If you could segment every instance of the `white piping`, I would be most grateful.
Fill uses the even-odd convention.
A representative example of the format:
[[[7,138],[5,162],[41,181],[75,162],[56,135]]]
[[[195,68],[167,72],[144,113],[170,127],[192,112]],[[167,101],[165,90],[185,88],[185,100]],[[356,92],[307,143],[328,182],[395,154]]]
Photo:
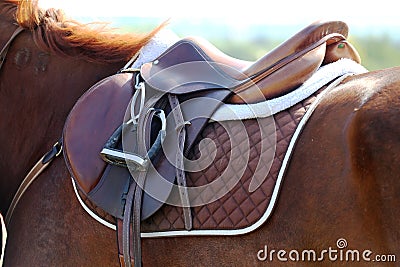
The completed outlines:
[[[81,198],[77,190],[77,188],[74,179],[71,177],[73,188],[77,198],[79,202],[85,211],[94,219],[105,226],[113,230],[116,230],[116,226],[106,221],[93,212],[92,211],[89,207],[86,206],[86,205]]]
[[[0,215],[0,221],[2,237],[1,243],[0,260],[0,267],[3,266],[3,262],[5,250],[7,238],[7,232],[4,220],[1,214]]]
[[[313,94],[325,85],[344,75],[351,74],[358,74],[367,72],[367,70],[361,65],[349,59],[342,59],[332,63],[328,64],[320,68],[306,81],[298,88],[280,97],[253,104],[222,104],[216,112],[212,116],[210,120],[213,121],[240,120],[259,118],[265,118],[287,109],[307,98]]]

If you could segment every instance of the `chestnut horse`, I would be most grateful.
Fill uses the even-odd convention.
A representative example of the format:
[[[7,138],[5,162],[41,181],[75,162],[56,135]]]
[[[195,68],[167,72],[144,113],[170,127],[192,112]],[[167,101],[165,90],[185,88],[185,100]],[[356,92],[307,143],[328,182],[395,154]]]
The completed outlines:
[[[96,25],[83,25],[69,19],[59,10],[43,10],[38,8],[37,1],[0,0],[0,50],[7,43],[19,25],[24,29],[11,44],[3,65],[0,70],[0,110],[1,114],[0,152],[0,213],[5,214],[16,191],[23,178],[38,159],[37,156],[44,153],[61,136],[64,123],[69,112],[76,100],[93,84],[103,78],[116,73],[144,45],[156,34],[159,28],[147,34],[116,34],[102,24]],[[52,219],[46,215],[46,206],[36,202],[34,206],[44,212],[42,219],[37,220],[31,217],[38,225],[31,225],[16,233],[24,235],[25,230],[45,233],[50,231],[40,227],[50,227],[53,233],[62,231],[65,236],[59,238],[61,247],[66,237],[74,239],[76,248],[66,250],[62,249],[58,252],[86,251],[90,254],[103,256],[98,258],[97,262],[107,262],[101,259],[109,254],[113,260],[114,243],[111,241],[115,234],[82,215],[82,225],[77,224],[78,229],[82,227],[93,230],[90,235],[99,238],[90,245],[100,244],[107,238],[105,252],[96,248],[94,252],[81,241],[92,239],[79,234],[74,236],[69,230],[50,226]],[[36,265],[34,258],[50,258],[38,252],[43,245],[47,250],[53,241],[45,236],[34,245],[35,249],[34,255],[25,254],[24,259],[32,258],[30,264]],[[61,179],[64,184],[60,189],[63,193],[56,197],[62,200],[62,195],[70,196],[71,183],[66,179]],[[25,265],[14,261],[19,257],[8,256],[5,265]],[[62,216],[68,215],[68,204],[72,201],[65,199],[63,205],[55,208],[66,211]],[[13,240],[19,240],[9,238],[8,252],[11,256],[15,252]],[[89,258],[76,265],[87,265],[95,264],[96,260]],[[19,229],[18,225],[11,225],[9,237],[14,236],[14,229]],[[57,175],[68,177],[65,167]],[[45,193],[56,194],[54,186],[46,187],[51,189]],[[72,210],[79,211],[74,201]],[[47,216],[46,224],[38,223]],[[72,222],[76,220],[75,215],[70,214]],[[30,244],[29,240],[24,238],[24,245]],[[20,242],[17,251],[23,250]],[[64,227],[71,223],[64,220]],[[49,260],[45,265],[50,265],[53,260]],[[78,258],[84,259],[81,254]],[[55,256],[60,259],[56,252]]]
[[[277,205],[271,218],[255,231],[241,236],[147,238],[142,240],[143,266],[281,266],[320,265],[385,266],[395,265],[400,256],[400,228],[398,224],[400,216],[400,123],[400,67],[350,77],[325,96],[307,124],[297,144],[284,180]],[[117,71],[123,64],[154,32],[133,42],[128,53],[117,50],[112,41],[119,37],[130,43],[126,36],[107,35],[73,22],[59,22],[63,17],[54,11],[42,12],[28,5],[29,1],[12,3],[2,1],[1,6],[1,44],[5,44],[17,26],[12,25],[15,10],[18,6],[17,20],[26,29],[12,44],[0,74],[1,143],[0,164],[0,210],[4,215],[20,182],[35,162],[60,137],[66,116],[77,98],[94,82]],[[69,174],[63,160],[59,157],[28,189],[19,203],[8,227],[8,241],[4,262],[5,266],[118,266],[116,233],[90,218],[80,206],[74,195]],[[100,46],[90,41],[98,38],[104,42]],[[313,261],[311,250],[317,251],[318,255]],[[296,262],[296,252],[301,254]],[[125,55],[117,59],[116,54]]]

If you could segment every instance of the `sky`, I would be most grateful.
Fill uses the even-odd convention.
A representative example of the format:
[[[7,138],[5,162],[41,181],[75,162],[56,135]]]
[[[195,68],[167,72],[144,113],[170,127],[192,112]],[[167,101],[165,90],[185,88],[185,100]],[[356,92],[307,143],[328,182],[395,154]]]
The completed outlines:
[[[361,26],[376,25],[389,27],[400,26],[400,19],[396,2],[392,0],[366,1],[352,0],[300,0],[294,1],[282,0],[264,1],[248,0],[244,1],[226,0],[203,0],[199,1],[157,0],[138,1],[132,0],[113,0],[109,1],[89,0],[39,0],[39,4],[44,7],[54,7],[64,9],[67,14],[74,17],[91,17],[95,20],[100,17],[115,17],[120,16],[160,18],[160,20],[168,18],[174,19],[179,18],[204,18],[230,24],[234,27],[251,24],[287,25],[296,24],[308,24],[319,19],[335,19],[343,20],[350,25]]]

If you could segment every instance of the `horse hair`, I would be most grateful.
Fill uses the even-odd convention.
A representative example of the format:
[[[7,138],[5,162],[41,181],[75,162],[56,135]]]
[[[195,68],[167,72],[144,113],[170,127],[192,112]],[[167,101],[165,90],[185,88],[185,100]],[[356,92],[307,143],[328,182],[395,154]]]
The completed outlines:
[[[118,33],[115,29],[107,27],[108,23],[93,23],[83,24],[66,16],[63,10],[51,8],[46,10],[38,6],[38,0],[5,0],[5,3],[11,5],[15,10],[14,19],[20,26],[28,30],[32,31],[34,41],[39,48],[50,52],[54,52],[60,55],[79,57],[92,62],[109,63],[127,61],[139,51],[166,23],[163,23],[148,33]]]

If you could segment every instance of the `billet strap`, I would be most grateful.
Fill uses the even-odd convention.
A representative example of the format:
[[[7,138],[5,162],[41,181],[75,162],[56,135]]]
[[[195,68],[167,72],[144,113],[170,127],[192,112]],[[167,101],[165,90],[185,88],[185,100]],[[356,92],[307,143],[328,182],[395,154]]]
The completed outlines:
[[[118,253],[120,265],[122,267],[131,267],[133,266],[138,267],[142,266],[141,255],[141,233],[140,229],[141,215],[141,209],[143,189],[142,189],[146,176],[146,172],[139,172],[137,183],[133,182],[130,186],[126,198],[126,203],[124,209],[123,219],[117,219],[117,231]]]
[[[123,220],[121,219],[117,219],[116,226],[116,233],[117,239],[118,251],[119,261],[120,267],[127,267],[127,265],[125,263],[125,259],[123,251]],[[130,263],[131,265],[129,266],[133,266],[134,264],[133,255],[129,255],[131,256],[129,258],[131,259]],[[130,228],[130,231],[132,231],[132,228]]]
[[[142,262],[141,239],[141,210],[143,195],[143,190],[146,177],[147,173],[145,172],[140,172],[138,176],[135,193],[133,207],[133,241],[134,257],[135,267],[142,267]]]
[[[24,29],[23,27],[19,26],[14,32],[8,41],[4,46],[0,52],[0,70],[4,62],[9,48],[11,44],[14,40]]]
[[[6,226],[10,223],[13,213],[18,203],[22,197],[25,192],[32,183],[49,165],[53,160],[61,154],[62,150],[62,141],[60,140],[54,145],[53,145],[52,149],[48,152],[39,160],[25,177],[14,196],[11,203],[9,208],[6,214],[5,220]]]
[[[192,216],[190,206],[190,202],[187,187],[184,165],[184,151],[186,136],[186,126],[190,124],[190,122],[186,122],[183,117],[182,110],[181,110],[179,101],[177,96],[173,94],[168,94],[169,101],[171,106],[172,113],[174,117],[176,126],[176,130],[178,134],[178,147],[176,155],[176,164],[175,168],[176,172],[176,176],[183,212],[184,221],[186,230],[192,230]]]
[[[126,202],[123,216],[122,227],[122,248],[123,262],[125,267],[131,267],[132,265],[132,260],[134,259],[131,255],[131,247],[130,245],[131,229],[130,225],[132,216],[132,208],[135,191],[137,187],[136,183],[132,183],[130,186],[126,199]],[[136,262],[134,262],[135,264],[136,266]],[[135,229],[132,230],[133,232]],[[121,260],[121,255],[120,258]]]
[[[1,243],[0,260],[0,267],[4,266],[3,265],[4,256],[6,244],[7,238],[7,232],[4,220],[1,214],[0,215],[0,222],[2,237]]]

